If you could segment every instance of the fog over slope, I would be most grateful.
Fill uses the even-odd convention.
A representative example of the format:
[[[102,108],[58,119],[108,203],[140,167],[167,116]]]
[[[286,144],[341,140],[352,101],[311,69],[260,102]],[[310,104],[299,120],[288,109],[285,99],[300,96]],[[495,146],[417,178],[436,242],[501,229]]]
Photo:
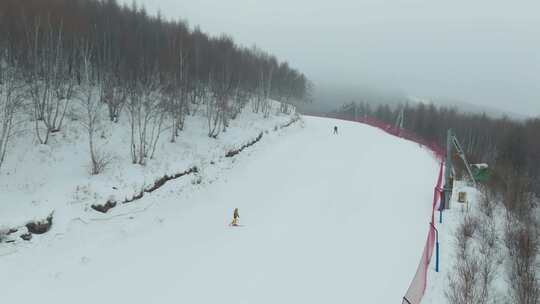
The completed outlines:
[[[465,101],[432,97],[426,97],[409,95],[403,90],[385,88],[373,85],[333,84],[335,85],[319,85],[314,88],[312,102],[298,106],[301,112],[321,114],[332,112],[344,105],[353,102],[359,103],[363,102],[367,102],[375,106],[379,104],[388,104],[392,106],[399,106],[403,104],[408,104],[412,105],[421,102],[425,104],[433,103],[438,106],[455,107],[461,112],[475,113],[480,114],[484,113],[489,116],[494,117],[501,117],[505,116],[512,119],[523,120],[529,116],[510,111],[506,111],[494,106],[484,105],[480,105]]]
[[[425,0],[342,0],[328,1],[306,0],[276,0],[272,1],[252,0],[223,1],[219,0],[180,1],[176,0],[135,0],[147,6],[149,12],[161,11],[162,15],[169,18],[184,18],[192,25],[200,25],[203,30],[213,34],[228,33],[245,46],[255,44],[289,62],[308,76],[319,88],[334,83],[372,84],[390,91],[394,88],[410,96],[433,99],[456,100],[484,107],[491,107],[528,116],[540,115],[540,24],[540,1],[524,0],[517,2],[497,0],[457,0],[444,2]],[[120,0],[128,4],[133,0]]]

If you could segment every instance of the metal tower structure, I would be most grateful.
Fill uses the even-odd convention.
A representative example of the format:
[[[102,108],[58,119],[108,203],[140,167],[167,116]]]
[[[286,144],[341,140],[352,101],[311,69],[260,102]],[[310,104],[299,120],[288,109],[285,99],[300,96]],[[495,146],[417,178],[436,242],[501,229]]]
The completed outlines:
[[[465,154],[462,148],[460,143],[452,129],[447,130],[447,141],[446,145],[447,149],[446,153],[445,174],[445,184],[443,189],[444,193],[444,203],[441,208],[449,209],[450,205],[449,203],[451,198],[453,183],[454,172],[453,167],[453,160],[454,150],[462,160],[464,164],[472,182],[473,186],[476,187],[476,181],[471,169],[470,165],[466,158]]]
[[[401,107],[401,109],[397,117],[394,127],[397,129],[403,129],[404,119],[404,107]]]

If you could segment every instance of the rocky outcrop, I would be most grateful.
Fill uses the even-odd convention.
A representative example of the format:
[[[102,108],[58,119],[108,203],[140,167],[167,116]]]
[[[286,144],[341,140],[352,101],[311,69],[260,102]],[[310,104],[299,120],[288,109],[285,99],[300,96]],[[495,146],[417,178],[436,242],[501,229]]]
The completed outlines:
[[[280,130],[281,129],[291,126],[294,123],[298,121],[300,118],[301,117],[297,115],[295,116],[288,122],[280,126]]]
[[[32,238],[32,234],[30,233],[27,233],[23,234],[19,237],[22,237],[20,238],[26,241],[30,241]]]
[[[28,230],[29,233],[34,234],[43,234],[49,231],[52,226],[53,222],[53,213],[51,213],[46,219],[42,220],[29,222],[25,225]]]
[[[113,208],[117,205],[117,202],[115,200],[111,199],[108,199],[106,203],[101,205],[97,204],[92,205],[91,208],[99,212],[103,213],[107,213],[107,211]]]
[[[130,203],[137,200],[141,199],[145,193],[150,193],[162,187],[169,181],[191,174],[198,173],[198,168],[195,166],[187,170],[173,175],[166,175],[154,181],[153,185],[147,187],[134,195],[130,198],[123,199],[122,204]],[[104,204],[95,204],[90,207],[95,210],[102,213],[107,213],[111,209],[117,206],[117,201],[110,199]]]
[[[249,142],[241,146],[240,148],[231,150],[226,153],[225,156],[226,157],[231,157],[235,156],[244,150],[244,149],[253,145],[262,139],[263,135],[263,132],[261,132],[256,138]]]

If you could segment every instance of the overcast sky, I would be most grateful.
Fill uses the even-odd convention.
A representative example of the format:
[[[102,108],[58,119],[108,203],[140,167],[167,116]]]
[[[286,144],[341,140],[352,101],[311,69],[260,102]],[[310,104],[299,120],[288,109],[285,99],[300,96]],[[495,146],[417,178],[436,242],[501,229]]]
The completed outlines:
[[[481,105],[487,105],[527,115],[540,115],[540,1],[534,0],[330,0],[323,1],[313,0],[136,0],[146,6],[149,12],[160,10],[165,17],[186,19],[191,26],[200,25],[203,31],[213,34],[227,33],[242,45],[250,46],[254,44],[288,62],[303,72],[316,84],[365,84],[402,90],[411,96],[455,99]]]

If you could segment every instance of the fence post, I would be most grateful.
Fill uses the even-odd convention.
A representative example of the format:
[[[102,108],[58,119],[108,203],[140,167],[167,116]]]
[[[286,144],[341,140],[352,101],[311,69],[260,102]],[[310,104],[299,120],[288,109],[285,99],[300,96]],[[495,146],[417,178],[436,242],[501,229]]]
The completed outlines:
[[[452,129],[448,129],[447,133],[446,150],[445,166],[446,166],[445,170],[444,193],[445,198],[444,203],[444,209],[450,209],[450,202],[452,191],[450,182],[450,178],[453,176],[452,171],[452,161],[453,145],[452,141],[453,133]]]
[[[446,202],[446,197],[444,187],[443,188],[440,192],[440,197],[439,195],[440,202],[438,210],[439,212],[439,223],[441,223],[442,225],[443,219],[443,209],[445,208]]]
[[[436,272],[439,272],[439,244],[438,231],[433,223],[430,223],[431,227],[435,230],[436,234],[436,259],[435,268]]]

